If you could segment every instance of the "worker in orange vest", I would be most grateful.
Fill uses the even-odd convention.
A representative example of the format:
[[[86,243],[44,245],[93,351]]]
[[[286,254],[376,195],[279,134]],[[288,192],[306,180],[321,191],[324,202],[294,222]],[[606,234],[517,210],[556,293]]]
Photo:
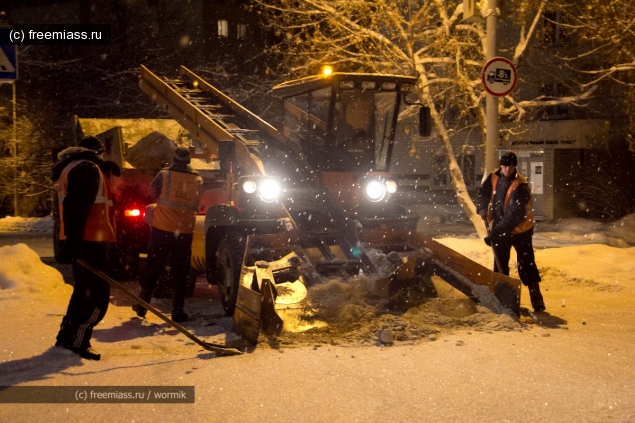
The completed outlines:
[[[540,312],[546,309],[540,287],[541,278],[535,260],[532,241],[534,229],[534,218],[533,203],[530,189],[526,179],[517,170],[517,155],[512,152],[507,152],[500,159],[500,168],[489,175],[479,188],[476,203],[477,211],[490,228],[490,235],[485,238],[485,243],[493,248],[495,256],[494,270],[505,275],[509,275],[509,264],[511,248],[515,249],[517,255],[518,271],[521,282],[528,287],[531,303],[534,311]],[[498,263],[502,268],[498,269]]]
[[[145,271],[140,280],[140,298],[149,303],[168,254],[171,258],[170,268],[173,279],[171,316],[173,321],[178,322],[186,321],[188,317],[184,310],[184,302],[191,257],[191,248],[196,214],[202,190],[203,181],[196,171],[191,168],[189,150],[182,148],[176,148],[172,165],[160,171],[151,183],[150,188],[151,193],[158,201],[153,213],[148,248],[148,256]],[[139,317],[145,317],[147,310],[139,304],[134,304],[133,309]]]
[[[117,241],[111,212],[112,200],[107,179],[99,167],[103,164],[102,156],[105,147],[97,137],[88,136],[81,139],[78,147],[69,147],[58,154],[59,161],[53,166],[53,180],[57,182],[57,189],[60,225],[59,239],[65,241],[65,253],[73,262],[74,289],[57,337],[56,346],[68,349],[87,359],[99,360],[102,356],[92,349],[90,342],[94,326],[102,320],[108,308],[110,295],[110,285],[91,272],[76,263],[76,259],[81,259],[103,272],[108,272],[108,244]]]

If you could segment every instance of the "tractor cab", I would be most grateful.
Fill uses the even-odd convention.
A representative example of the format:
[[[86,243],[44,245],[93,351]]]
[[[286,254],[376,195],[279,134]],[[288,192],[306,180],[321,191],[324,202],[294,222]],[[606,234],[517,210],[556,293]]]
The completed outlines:
[[[399,112],[407,106],[405,96],[414,92],[416,78],[395,75],[350,73],[333,73],[329,75],[313,76],[280,84],[273,88],[273,93],[283,100],[282,135],[302,154],[330,194],[338,198],[348,212],[356,212],[360,207],[376,209],[378,205],[385,208],[389,198],[397,189],[397,184],[389,176],[395,133]]]
[[[385,172],[389,170],[398,112],[404,103],[403,96],[414,91],[415,78],[395,75],[347,73],[334,73],[329,75],[314,76],[284,83],[273,88],[273,93],[283,99],[283,135],[294,143],[307,158],[312,167],[321,171],[358,171],[367,172],[374,171]]]

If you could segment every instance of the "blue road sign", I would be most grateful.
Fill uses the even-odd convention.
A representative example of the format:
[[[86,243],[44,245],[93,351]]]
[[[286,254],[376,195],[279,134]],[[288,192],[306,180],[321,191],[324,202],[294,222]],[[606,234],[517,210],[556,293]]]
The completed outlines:
[[[11,82],[17,80],[17,49],[15,45],[0,45],[0,82]]]

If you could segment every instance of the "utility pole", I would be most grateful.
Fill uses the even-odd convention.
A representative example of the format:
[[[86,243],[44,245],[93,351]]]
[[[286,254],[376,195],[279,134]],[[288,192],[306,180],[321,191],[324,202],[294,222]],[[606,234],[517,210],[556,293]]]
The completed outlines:
[[[18,153],[17,130],[17,95],[16,84],[15,80],[12,84],[13,119],[13,143],[14,165],[14,216],[17,217],[19,216],[18,203],[18,183],[19,179],[18,174]]]
[[[495,170],[498,166],[499,129],[498,114],[498,97],[488,93],[486,95],[486,129],[485,152],[485,169],[484,176]],[[497,5],[497,0],[487,0],[486,15],[486,62],[497,56],[497,28],[499,12]]]

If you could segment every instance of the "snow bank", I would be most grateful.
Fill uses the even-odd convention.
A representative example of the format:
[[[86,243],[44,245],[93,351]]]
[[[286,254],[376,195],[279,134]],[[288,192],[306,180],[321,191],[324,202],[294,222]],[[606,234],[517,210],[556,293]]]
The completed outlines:
[[[571,245],[598,244],[603,244],[615,247],[624,248],[635,245],[635,214],[630,214],[619,220],[612,222],[601,222],[579,218],[569,218],[558,221],[548,222],[538,222],[536,226],[536,232],[534,238],[534,246],[539,247],[549,247]]]
[[[583,245],[564,247],[557,249],[557,254],[554,254],[556,250],[540,250],[536,252],[536,262],[542,274],[544,280],[554,276],[571,282],[596,286],[600,283],[615,287],[628,287],[635,288],[635,247],[627,248],[615,248],[605,245]]]
[[[0,232],[42,232],[53,233],[53,224],[54,224],[52,216],[48,216],[41,218],[33,218],[13,217],[7,216],[7,217],[0,219]]]
[[[0,261],[3,265],[0,269],[0,300],[25,297],[45,299],[47,301],[67,301],[72,290],[71,286],[65,284],[62,276],[59,271],[41,262],[39,256],[25,244],[21,243],[11,246],[0,247]]]

